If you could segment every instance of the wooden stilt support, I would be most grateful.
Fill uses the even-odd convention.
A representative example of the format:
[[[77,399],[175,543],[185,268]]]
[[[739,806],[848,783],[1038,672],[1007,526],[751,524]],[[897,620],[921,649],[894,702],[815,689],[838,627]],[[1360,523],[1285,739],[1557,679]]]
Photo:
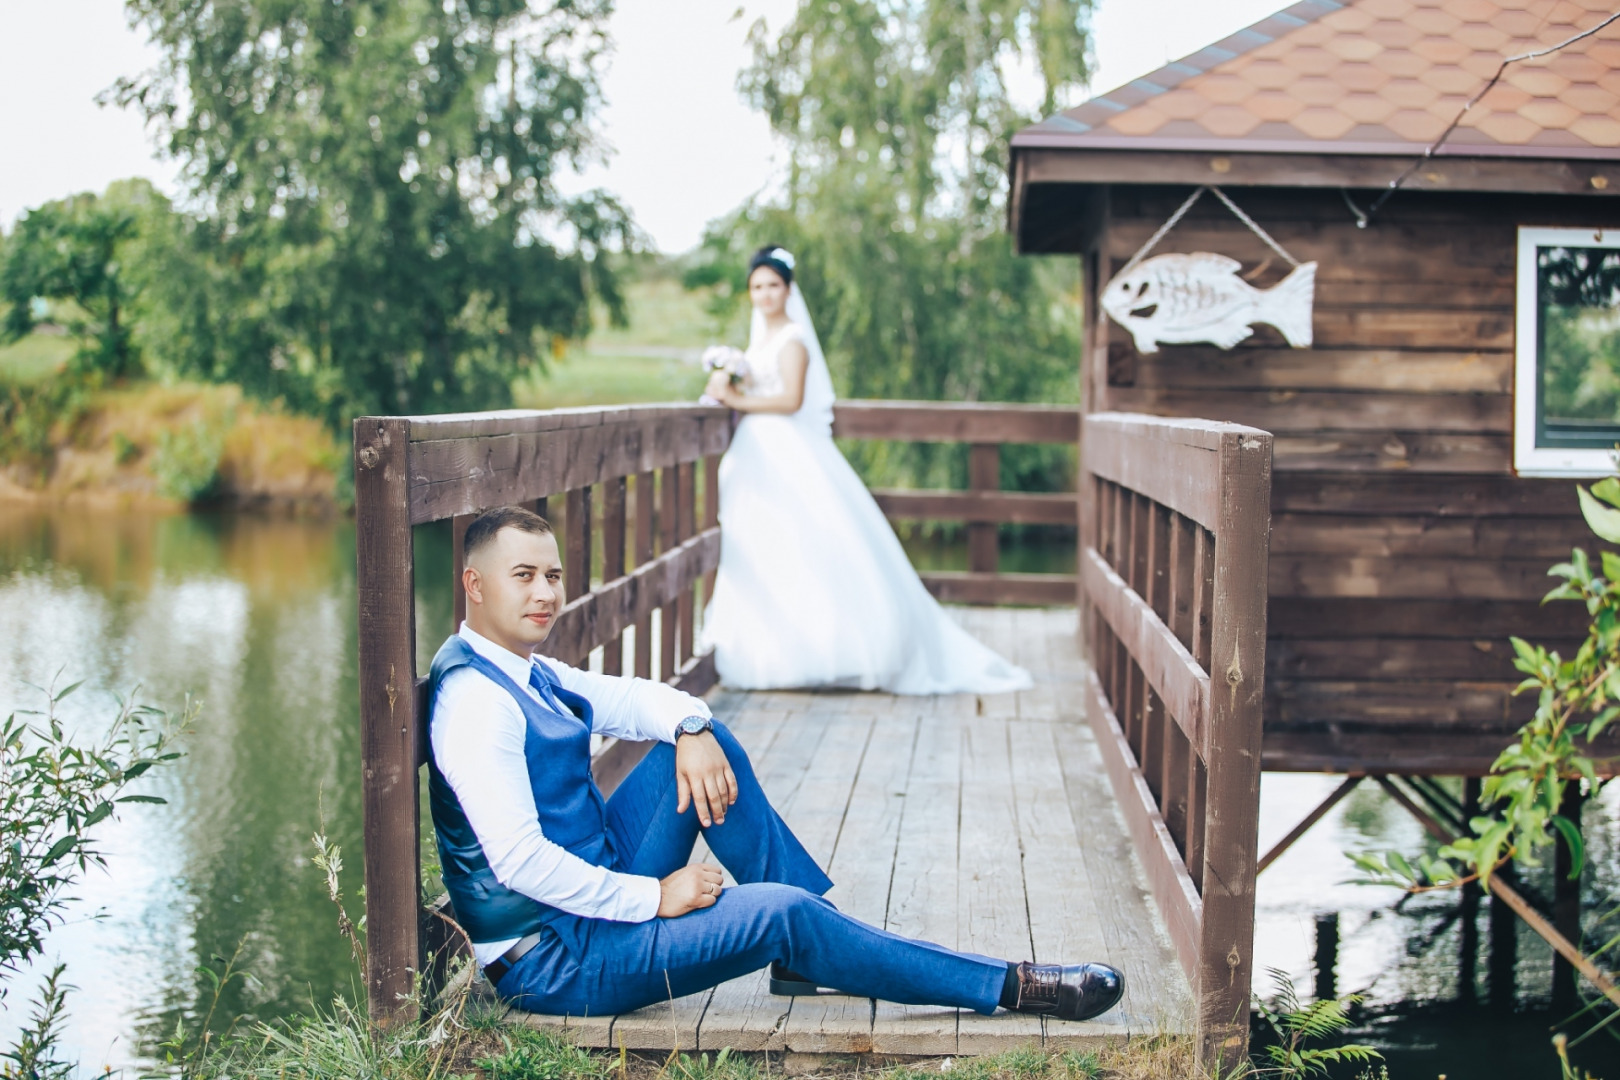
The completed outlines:
[[[1561,956],[1616,1005],[1620,1007],[1620,989],[1567,938],[1533,907],[1497,873],[1491,876],[1488,886],[1490,892],[1500,899],[1522,919]],[[1375,780],[1433,836],[1445,844],[1456,840],[1455,835],[1419,806],[1386,776],[1374,776]]]
[[[1256,876],[1264,871],[1318,822],[1339,802],[1353,791],[1365,777],[1357,773],[1349,777],[1313,810],[1292,830],[1266,853],[1257,863]]]

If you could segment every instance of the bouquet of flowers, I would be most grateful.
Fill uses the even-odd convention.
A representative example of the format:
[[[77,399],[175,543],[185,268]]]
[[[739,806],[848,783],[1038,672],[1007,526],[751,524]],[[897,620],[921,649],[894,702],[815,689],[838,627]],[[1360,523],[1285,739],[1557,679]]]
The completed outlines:
[[[701,362],[705,371],[710,373],[721,371],[726,373],[732,387],[741,388],[750,376],[750,367],[743,353],[732,346],[710,346],[702,355]],[[706,393],[699,397],[699,404],[710,405],[722,404]]]

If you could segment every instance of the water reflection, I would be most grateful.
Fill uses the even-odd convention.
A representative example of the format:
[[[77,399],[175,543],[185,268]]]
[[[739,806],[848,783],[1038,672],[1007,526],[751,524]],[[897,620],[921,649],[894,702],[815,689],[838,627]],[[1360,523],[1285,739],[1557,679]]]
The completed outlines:
[[[182,1017],[205,1011],[212,992],[194,968],[242,946],[240,962],[254,977],[229,986],[219,1013],[271,1019],[358,992],[347,946],[307,855],[323,802],[327,832],[349,857],[344,886],[358,914],[360,847],[353,526],[349,521],[302,521],[222,516],[116,516],[7,510],[0,517],[0,708],[34,707],[38,697],[23,681],[87,679],[65,709],[70,724],[103,725],[115,708],[113,695],[141,683],[145,700],[177,708],[189,693],[204,703],[185,758],[152,781],[170,807],[133,806],[105,834],[110,872],[88,875],[71,923],[52,936],[46,961],[16,981],[9,1014],[0,1013],[0,1041],[12,1034],[40,973],[60,958],[76,986],[67,1046],[90,1072],[135,1062]],[[1548,1045],[1551,952],[1520,920],[1500,917],[1489,902],[1439,893],[1394,906],[1390,892],[1350,885],[1346,848],[1417,849],[1425,842],[1416,824],[1370,784],[1348,798],[1259,879],[1256,984],[1265,992],[1267,967],[1283,970],[1303,992],[1364,992],[1369,1000],[1358,1035],[1387,1048],[1393,1077],[1558,1077]],[[417,530],[419,667],[451,627],[448,530],[442,526]],[[1339,783],[1336,777],[1268,775],[1264,780],[1260,843],[1265,850]],[[1587,900],[1620,896],[1620,787],[1585,815],[1593,865],[1586,877]],[[1002,553],[1004,570],[1073,571],[1072,538]],[[965,547],[919,537],[908,546],[927,568],[965,567]],[[1583,1048],[1584,1063],[1599,1075],[1620,1074],[1619,1045],[1600,1035]],[[1532,897],[1551,898],[1550,870],[1523,883]]]
[[[73,984],[71,1041],[86,1067],[129,1062],[142,1044],[169,1035],[178,1016],[195,1012],[206,990],[196,966],[237,951],[253,979],[230,983],[219,1009],[225,1016],[278,1017],[349,989],[351,964],[307,855],[323,798],[329,834],[354,857],[359,852],[358,741],[355,727],[353,533],[347,524],[210,517],[7,513],[0,525],[0,709],[38,706],[25,681],[85,679],[84,687],[63,704],[70,725],[103,726],[116,707],[114,697],[140,684],[143,700],[177,709],[190,694],[203,705],[182,761],[153,775],[152,788],[170,800],[168,807],[134,806],[106,831],[109,872],[88,875],[71,923],[52,936],[47,960],[17,981],[13,1010],[51,961],[66,961]],[[351,896],[359,889],[358,873],[347,874]]]

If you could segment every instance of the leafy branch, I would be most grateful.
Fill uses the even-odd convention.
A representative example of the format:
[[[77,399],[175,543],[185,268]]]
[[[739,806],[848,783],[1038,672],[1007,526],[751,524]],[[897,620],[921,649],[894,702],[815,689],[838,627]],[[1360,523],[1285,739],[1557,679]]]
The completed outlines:
[[[178,758],[174,743],[196,714],[190,703],[176,720],[160,709],[122,700],[110,730],[98,740],[81,746],[69,739],[57,710],[62,702],[81,686],[77,682],[57,691],[53,685],[40,691],[45,699],[45,711],[17,711],[0,723],[0,974],[15,973],[40,953],[47,931],[60,922],[72,883],[90,867],[106,865],[90,831],[129,804],[166,802],[158,796],[127,793],[130,785],[155,765]],[[0,1001],[7,991],[0,983]]]

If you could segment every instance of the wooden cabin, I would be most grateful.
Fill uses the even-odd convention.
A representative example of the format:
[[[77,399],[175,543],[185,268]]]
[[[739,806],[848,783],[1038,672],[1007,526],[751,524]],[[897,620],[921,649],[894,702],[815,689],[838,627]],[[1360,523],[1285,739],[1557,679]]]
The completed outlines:
[[[1594,542],[1578,514],[1576,479],[1610,474],[1620,431],[1620,397],[1594,386],[1593,348],[1620,355],[1620,21],[1542,57],[1511,63],[1487,91],[1504,58],[1555,46],[1603,22],[1610,0],[1304,0],[1184,59],[1023,130],[1013,138],[1010,227],[1022,252],[1079,254],[1087,282],[1083,409],[1231,421],[1274,433],[1264,735],[1265,769],[1456,775],[1483,772],[1534,705],[1516,696],[1509,634],[1557,646],[1585,637],[1585,613],[1577,604],[1542,605],[1549,565]],[[1216,188],[1260,227],[1257,232],[1208,190],[1147,254],[1211,252],[1240,261],[1242,278],[1262,290],[1278,283],[1294,261],[1317,263],[1312,344],[1296,349],[1267,324],[1234,347],[1172,343],[1144,353],[1124,327],[1099,309],[1103,289],[1201,185]],[[1609,285],[1575,298],[1567,284],[1603,272]],[[1586,353],[1568,346],[1572,325],[1586,327]],[[1466,101],[1485,91],[1433,154]]]

